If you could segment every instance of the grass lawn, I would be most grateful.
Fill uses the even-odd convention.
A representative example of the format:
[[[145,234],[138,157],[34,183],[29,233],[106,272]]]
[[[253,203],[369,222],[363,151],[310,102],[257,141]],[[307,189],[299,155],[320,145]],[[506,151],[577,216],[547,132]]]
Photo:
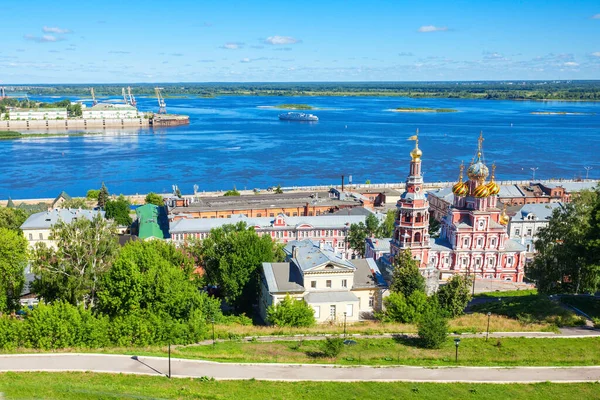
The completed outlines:
[[[533,295],[537,295],[538,293],[537,289],[527,289],[523,290],[502,291],[484,292],[475,294],[474,298],[483,297],[493,297],[495,298],[516,297]]]
[[[471,310],[476,312],[483,313],[491,312],[492,314],[501,315],[518,320],[524,324],[534,323],[535,324],[548,324],[558,326],[577,326],[585,324],[585,320],[581,317],[577,316],[574,312],[563,307],[556,301],[553,301],[542,295],[528,295],[524,296],[515,296],[498,298],[498,301],[492,301],[471,306]]]
[[[262,342],[218,342],[215,346],[209,345],[192,346],[172,348],[172,357],[209,360],[223,362],[252,362],[309,363],[334,363],[344,365],[401,365],[440,366],[455,365],[455,346],[452,338],[448,339],[442,349],[424,349],[417,346],[417,339],[355,339],[356,345],[345,346],[341,354],[335,358],[327,358],[322,353],[323,341],[296,340],[266,343]],[[468,366],[583,366],[600,364],[600,338],[510,338],[494,339],[490,338],[488,342],[481,338],[462,338],[459,347],[459,365]],[[131,349],[107,349],[101,352],[155,356],[167,356],[167,347],[152,346],[154,347]]]
[[[243,381],[206,381],[202,379],[168,379],[164,377],[84,373],[0,373],[0,390],[7,399],[120,399],[124,398],[137,399],[238,399],[250,400],[281,399],[362,399],[375,399],[379,400],[413,398],[424,399],[503,399],[508,398],[512,400],[527,399],[541,399],[545,400],[571,398],[596,399],[600,398],[600,385],[596,383],[570,384],[454,384],[383,382],[274,382],[249,380]]]
[[[560,301],[564,303],[572,306],[582,311],[588,315],[593,318],[600,318],[600,299],[589,296],[561,296]]]

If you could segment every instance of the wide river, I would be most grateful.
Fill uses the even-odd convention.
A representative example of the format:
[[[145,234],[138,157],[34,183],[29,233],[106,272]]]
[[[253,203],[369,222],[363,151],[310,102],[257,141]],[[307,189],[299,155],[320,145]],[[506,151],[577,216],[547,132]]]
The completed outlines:
[[[406,140],[419,128],[425,181],[456,180],[461,159],[468,163],[475,154],[479,132],[484,132],[484,154],[488,163],[497,163],[497,180],[528,179],[532,176],[531,168],[537,168],[536,179],[585,177],[585,167],[592,167],[590,178],[600,177],[600,103],[578,102],[535,102],[450,99],[417,99],[385,97],[229,97],[167,99],[168,112],[190,115],[190,126],[140,131],[114,131],[99,135],[18,139],[0,141],[0,199],[54,197],[62,190],[72,195],[84,195],[89,188],[99,188],[103,180],[111,192],[128,194],[169,191],[177,184],[183,193],[192,193],[194,185],[198,185],[199,191],[253,188],[257,187],[338,184],[342,175],[352,175],[354,183],[404,181],[408,172],[409,152],[414,143]],[[313,111],[320,119],[316,124],[279,121],[278,114],[283,111],[268,107],[284,103],[306,103],[320,109]],[[397,107],[424,107],[457,109],[455,113],[397,113],[389,110]],[[156,99],[140,98],[137,105],[143,111],[156,110]],[[38,97],[39,101],[55,101],[59,99]],[[565,114],[531,114],[536,112],[569,113]]]

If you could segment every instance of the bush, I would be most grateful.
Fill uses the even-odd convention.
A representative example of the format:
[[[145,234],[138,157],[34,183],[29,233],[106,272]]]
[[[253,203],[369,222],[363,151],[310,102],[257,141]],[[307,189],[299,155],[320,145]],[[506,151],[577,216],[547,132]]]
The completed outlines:
[[[315,321],[314,314],[314,310],[303,300],[292,299],[288,294],[282,301],[275,305],[271,305],[267,310],[267,318],[268,322],[277,326],[286,327],[308,327],[314,325]]]
[[[338,356],[341,352],[343,348],[344,344],[344,339],[337,337],[327,337],[325,341],[323,342],[322,347],[323,354],[327,357],[333,358]]]
[[[414,291],[407,299],[402,292],[392,292],[389,296],[384,299],[386,310],[384,314],[384,320],[403,323],[415,323],[421,314],[423,314],[430,306],[431,300],[429,300],[424,292],[419,291]]]
[[[448,335],[448,323],[441,310],[436,307],[431,307],[423,314],[418,323],[418,334],[422,346],[426,348],[432,348],[436,349],[441,347],[446,340]]]
[[[100,190],[99,190],[92,189],[87,191],[86,198],[92,200],[98,200]]]
[[[437,296],[440,307],[452,318],[462,315],[471,298],[470,290],[471,280],[461,275],[455,275],[444,285],[440,286]]]

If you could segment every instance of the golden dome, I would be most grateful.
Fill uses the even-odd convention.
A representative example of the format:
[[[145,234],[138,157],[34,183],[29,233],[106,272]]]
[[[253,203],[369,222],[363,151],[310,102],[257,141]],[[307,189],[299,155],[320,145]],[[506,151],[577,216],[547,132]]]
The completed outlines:
[[[458,196],[460,197],[464,197],[468,194],[469,190],[467,183],[463,182],[463,177],[464,165],[465,164],[461,163],[460,168],[459,180],[452,188],[453,193]]]
[[[413,161],[416,161],[420,159],[422,155],[422,151],[418,148],[418,142],[417,140],[415,147],[411,152],[410,154],[412,158]]]
[[[495,169],[496,167],[494,163],[492,166],[492,172],[491,176],[490,181],[487,185],[488,189],[489,189],[490,195],[496,195],[499,193],[500,189],[499,185],[495,182]]]
[[[509,217],[506,213],[506,204],[504,204],[504,207],[501,214],[500,215],[499,219],[499,223],[503,225],[507,225],[509,221],[510,218]]]
[[[480,198],[484,198],[489,196],[490,194],[490,192],[487,186],[487,185],[482,184],[475,189],[474,193],[473,193],[475,197]]]

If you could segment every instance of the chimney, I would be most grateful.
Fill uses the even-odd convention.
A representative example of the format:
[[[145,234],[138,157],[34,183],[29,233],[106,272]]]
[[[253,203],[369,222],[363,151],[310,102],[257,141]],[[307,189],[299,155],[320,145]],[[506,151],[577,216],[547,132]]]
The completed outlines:
[[[292,258],[297,258],[298,254],[298,249],[296,245],[293,245],[292,248]]]
[[[342,175],[341,188],[341,192],[344,192],[344,175]]]
[[[319,249],[323,250],[324,248],[324,243],[325,242],[321,241],[319,243]]]

